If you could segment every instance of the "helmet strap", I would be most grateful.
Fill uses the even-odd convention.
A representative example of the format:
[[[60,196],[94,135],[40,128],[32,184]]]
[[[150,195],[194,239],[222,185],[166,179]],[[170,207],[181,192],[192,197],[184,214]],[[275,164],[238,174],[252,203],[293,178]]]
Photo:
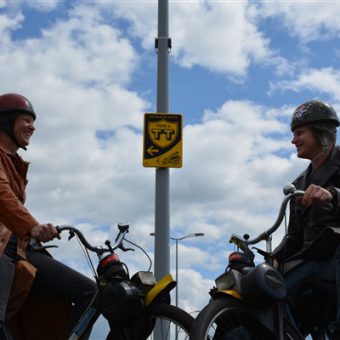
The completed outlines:
[[[7,134],[10,138],[15,144],[18,148],[22,148],[22,149],[26,150],[28,149],[24,146],[19,145],[19,143],[15,135],[14,130],[15,121],[19,114],[9,114],[6,118],[6,119],[0,122],[0,129]]]

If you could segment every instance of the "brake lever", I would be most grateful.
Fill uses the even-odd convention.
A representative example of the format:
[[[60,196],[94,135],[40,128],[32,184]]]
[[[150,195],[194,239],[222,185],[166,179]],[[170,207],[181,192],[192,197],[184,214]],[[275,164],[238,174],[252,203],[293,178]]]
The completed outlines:
[[[265,251],[256,247],[252,247],[252,249],[254,249],[261,255],[266,258],[272,258],[273,256],[273,254]]]
[[[125,252],[130,251],[135,251],[135,249],[131,248],[127,248],[122,244],[120,244],[119,248],[123,251]]]
[[[122,243],[117,247],[120,249],[125,252],[130,251],[135,251],[134,249],[130,248],[125,248],[123,244]],[[114,251],[112,247],[111,248],[111,243],[108,239],[106,242],[105,240],[105,244],[113,254]]]
[[[36,243],[30,246],[33,248],[33,251],[38,251],[45,250],[51,248],[58,248],[58,246],[56,245],[48,245],[44,246],[38,243]]]
[[[274,261],[274,257],[273,253],[267,252],[263,250],[256,247],[252,247],[252,249],[254,249],[261,255],[262,255],[266,262],[267,263],[271,265],[272,267],[274,264],[273,265]]]

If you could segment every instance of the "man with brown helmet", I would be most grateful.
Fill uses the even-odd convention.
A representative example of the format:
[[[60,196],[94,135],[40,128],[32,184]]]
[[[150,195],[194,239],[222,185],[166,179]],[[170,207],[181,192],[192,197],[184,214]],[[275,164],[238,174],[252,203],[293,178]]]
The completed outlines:
[[[26,149],[35,130],[34,122],[36,118],[36,114],[30,101],[24,96],[14,93],[0,94],[0,339],[12,339],[12,334],[15,338],[40,339],[65,339],[66,335],[89,305],[97,291],[95,283],[85,276],[57,261],[44,251],[37,251],[31,246],[32,240],[40,242],[47,242],[59,236],[54,224],[48,223],[42,224],[36,220],[24,205],[27,180],[28,162],[24,161],[17,152],[19,148]],[[47,310],[36,309],[24,306],[30,295],[35,297],[35,301],[51,296],[58,301],[63,301],[64,307],[57,307],[57,303],[50,303]],[[57,319],[52,320],[50,329],[39,319],[39,312],[52,316],[58,308],[65,314]],[[27,310],[11,332],[9,324],[19,316],[22,310]],[[40,332],[34,325],[37,321],[44,330]],[[64,328],[60,325],[63,319],[68,323]],[[70,310],[70,316],[66,315]]]

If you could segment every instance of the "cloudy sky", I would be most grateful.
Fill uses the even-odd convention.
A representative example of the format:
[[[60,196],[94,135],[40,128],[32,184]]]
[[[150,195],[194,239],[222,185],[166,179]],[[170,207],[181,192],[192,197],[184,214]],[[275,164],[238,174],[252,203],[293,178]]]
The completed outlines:
[[[183,168],[170,170],[170,211],[171,237],[179,237],[196,232],[203,232],[205,237],[186,239],[179,244],[180,306],[190,312],[198,310],[209,300],[208,292],[216,276],[224,270],[228,253],[232,250],[227,241],[231,232],[255,234],[272,225],[282,198],[282,187],[294,179],[307,163],[296,158],[289,128],[290,115],[297,105],[307,100],[317,98],[328,102],[340,111],[340,76],[339,65],[340,3],[336,1],[215,1],[176,0],[169,3],[169,34],[172,40],[170,59],[170,112],[184,114]],[[0,93],[15,92],[23,94],[31,100],[37,113],[36,132],[28,151],[20,153],[31,162],[27,206],[39,221],[57,224],[69,223],[78,225],[95,245],[116,234],[116,222],[128,220],[131,224],[130,239],[136,241],[152,255],[154,239],[148,234],[154,231],[155,169],[142,167],[143,114],[156,111],[156,74],[157,56],[154,49],[154,41],[157,34],[157,0],[113,1],[58,1],[0,0]],[[77,244],[62,240],[54,256],[86,273],[90,273]],[[131,272],[148,269],[148,261],[138,251],[120,256],[130,265]],[[175,272],[175,244],[171,242],[171,272]],[[103,339],[105,326],[94,330],[93,339]],[[275,245],[283,235],[281,230],[274,239]]]

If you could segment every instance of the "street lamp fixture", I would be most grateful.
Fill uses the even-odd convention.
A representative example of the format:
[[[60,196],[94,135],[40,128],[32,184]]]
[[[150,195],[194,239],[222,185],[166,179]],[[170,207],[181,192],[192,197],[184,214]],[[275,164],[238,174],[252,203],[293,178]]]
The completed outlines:
[[[174,237],[170,237],[171,240],[175,241],[176,245],[176,267],[175,271],[176,279],[176,307],[178,307],[178,287],[179,283],[178,270],[178,243],[183,240],[186,239],[196,237],[200,237],[204,236],[204,233],[190,233],[192,234],[185,235],[181,237],[176,238]],[[150,233],[151,236],[153,236],[156,234],[154,233]]]

